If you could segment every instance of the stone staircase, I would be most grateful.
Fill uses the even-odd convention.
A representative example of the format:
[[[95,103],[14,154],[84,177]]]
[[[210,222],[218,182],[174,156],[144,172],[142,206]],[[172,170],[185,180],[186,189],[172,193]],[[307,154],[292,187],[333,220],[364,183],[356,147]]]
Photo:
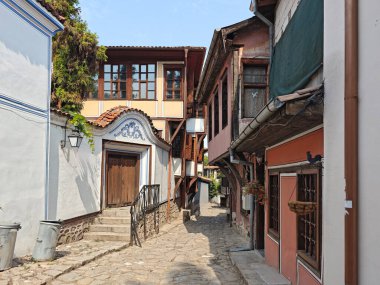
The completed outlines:
[[[95,218],[94,223],[90,227],[89,232],[84,233],[84,240],[110,241],[119,241],[130,242],[130,228],[131,226],[130,207],[122,207],[120,208],[108,208],[104,210],[99,216]]]

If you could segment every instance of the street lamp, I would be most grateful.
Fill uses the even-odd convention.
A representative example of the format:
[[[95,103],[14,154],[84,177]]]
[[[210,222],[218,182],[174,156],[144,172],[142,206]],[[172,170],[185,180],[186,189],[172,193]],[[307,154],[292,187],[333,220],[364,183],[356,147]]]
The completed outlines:
[[[72,132],[72,134],[68,136],[71,147],[75,147],[79,148],[79,147],[81,143],[83,138],[80,134],[79,130],[76,127]]]
[[[79,130],[76,126],[75,128],[72,132],[68,137],[71,147],[74,147],[79,148],[83,138],[80,134]],[[64,148],[66,145],[66,138],[67,124],[68,120],[67,119],[64,130],[65,128],[64,137],[62,141],[61,139],[61,148]]]

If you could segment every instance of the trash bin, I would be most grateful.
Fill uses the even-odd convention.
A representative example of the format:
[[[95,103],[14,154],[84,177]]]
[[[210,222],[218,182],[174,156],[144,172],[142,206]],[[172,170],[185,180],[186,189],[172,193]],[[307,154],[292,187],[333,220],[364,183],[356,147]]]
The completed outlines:
[[[0,271],[2,271],[8,269],[12,267],[12,263],[17,234],[17,232],[21,227],[19,223],[0,223]]]
[[[55,257],[56,248],[58,240],[60,230],[62,222],[60,221],[40,221],[39,231],[35,246],[33,251],[32,258],[37,261],[44,261],[53,260]]]

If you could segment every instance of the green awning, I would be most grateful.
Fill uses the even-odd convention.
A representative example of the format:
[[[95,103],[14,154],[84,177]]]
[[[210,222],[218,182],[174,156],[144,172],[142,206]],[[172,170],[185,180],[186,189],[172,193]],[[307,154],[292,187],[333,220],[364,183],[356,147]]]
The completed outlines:
[[[304,87],[309,82],[310,78],[319,68],[322,64],[323,60],[323,0],[302,0],[279,41],[275,46],[272,60],[272,64],[270,74],[270,94],[271,98],[291,93]]]

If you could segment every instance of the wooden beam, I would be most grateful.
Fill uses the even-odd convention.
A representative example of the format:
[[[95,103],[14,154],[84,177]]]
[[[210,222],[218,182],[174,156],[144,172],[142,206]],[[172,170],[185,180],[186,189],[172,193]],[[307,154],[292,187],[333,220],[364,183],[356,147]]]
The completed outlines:
[[[193,177],[190,182],[187,186],[187,193],[191,187],[197,179],[197,177]]]
[[[172,143],[179,132],[181,128],[186,120],[187,119],[183,119],[177,127],[173,135],[170,139],[170,144],[172,144]]]

